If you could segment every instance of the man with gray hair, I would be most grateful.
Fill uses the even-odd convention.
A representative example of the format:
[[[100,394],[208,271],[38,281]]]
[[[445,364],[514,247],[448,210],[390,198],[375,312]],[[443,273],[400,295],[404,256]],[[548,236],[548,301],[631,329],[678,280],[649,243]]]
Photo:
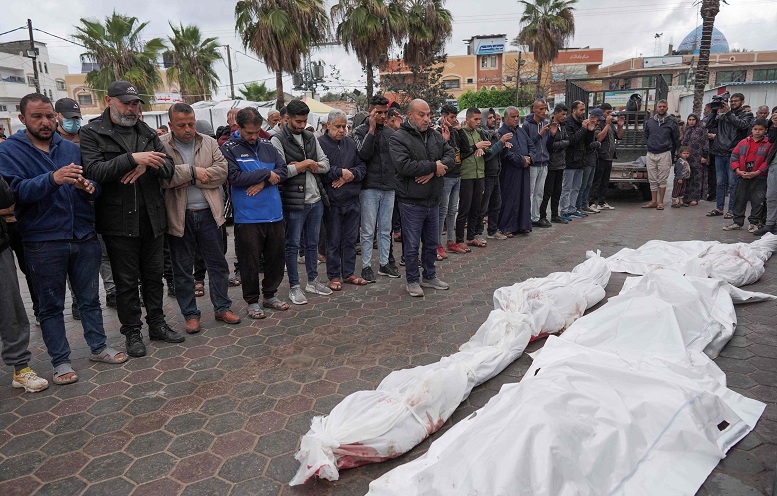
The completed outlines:
[[[329,289],[340,292],[343,283],[362,285],[369,283],[364,279],[355,275],[356,246],[360,221],[360,202],[361,182],[366,173],[366,166],[358,154],[356,142],[347,133],[347,115],[340,110],[332,110],[328,115],[326,131],[318,140],[322,149],[329,159],[330,169],[322,179],[330,204],[324,216],[326,231],[326,263]]]

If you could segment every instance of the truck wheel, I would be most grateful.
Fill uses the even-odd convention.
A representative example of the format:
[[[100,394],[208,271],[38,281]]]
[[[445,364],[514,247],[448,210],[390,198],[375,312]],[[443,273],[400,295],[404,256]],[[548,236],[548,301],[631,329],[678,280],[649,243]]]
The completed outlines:
[[[648,201],[652,200],[652,195],[649,184],[642,183],[638,185],[638,187],[642,197],[642,200]]]

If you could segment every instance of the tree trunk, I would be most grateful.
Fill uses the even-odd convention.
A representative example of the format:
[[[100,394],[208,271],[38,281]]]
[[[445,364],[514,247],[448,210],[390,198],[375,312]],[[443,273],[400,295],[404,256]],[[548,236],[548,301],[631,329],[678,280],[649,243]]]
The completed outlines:
[[[372,99],[374,90],[374,81],[373,79],[374,75],[374,71],[372,63],[369,59],[365,65],[366,74],[367,78],[366,87],[366,95],[368,103]]]
[[[534,99],[536,100],[541,93],[542,79],[544,64],[542,61],[538,60],[537,63],[537,81],[535,91]]]
[[[694,87],[693,110],[697,115],[701,115],[704,92],[709,76],[709,61],[712,35],[715,18],[719,11],[720,0],[703,0],[701,10],[701,14],[703,21],[702,33],[699,50],[699,56],[696,69]]]
[[[281,71],[276,71],[276,107],[278,110],[284,106],[285,106],[283,84],[283,76]]]

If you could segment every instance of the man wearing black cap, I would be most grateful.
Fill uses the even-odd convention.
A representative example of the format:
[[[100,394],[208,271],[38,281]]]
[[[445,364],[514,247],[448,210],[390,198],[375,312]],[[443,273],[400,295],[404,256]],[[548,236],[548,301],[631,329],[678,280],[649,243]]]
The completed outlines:
[[[80,146],[80,140],[79,131],[81,127],[81,123],[82,117],[79,105],[75,100],[68,98],[62,98],[55,102],[55,111],[57,112],[58,128],[61,136],[65,139]]]
[[[81,152],[86,175],[101,184],[103,193],[96,203],[96,228],[103,236],[111,262],[116,288],[118,314],[129,355],[134,357],[143,356],[146,352],[141,333],[142,326],[138,282],[141,283],[150,339],[176,343],[184,341],[184,336],[172,330],[166,323],[162,309],[163,287],[162,281],[164,260],[163,249],[167,222],[160,180],[172,178],[174,166],[155,131],[139,121],[142,101],[135,87],[127,81],[116,81],[110,85],[105,99],[107,107],[101,116],[94,119],[81,129]]]

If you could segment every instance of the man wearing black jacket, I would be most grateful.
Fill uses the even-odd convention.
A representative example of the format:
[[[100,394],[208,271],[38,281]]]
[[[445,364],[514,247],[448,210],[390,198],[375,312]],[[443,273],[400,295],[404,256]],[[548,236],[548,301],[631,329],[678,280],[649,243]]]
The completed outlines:
[[[108,89],[105,112],[82,128],[80,133],[82,159],[86,177],[94,180],[102,186],[103,192],[95,203],[97,231],[103,235],[110,261],[116,287],[117,308],[122,333],[125,337],[127,353],[134,357],[144,356],[146,352],[141,333],[142,324],[138,282],[142,285],[150,339],[179,344],[185,340],[184,336],[172,330],[165,321],[163,310],[163,296],[164,236],[167,226],[166,214],[160,180],[172,178],[174,167],[172,158],[167,154],[155,131],[139,120],[142,101],[136,89],[128,81],[115,81]]]
[[[565,120],[564,126],[569,143],[565,150],[566,167],[564,172],[560,202],[560,217],[568,222],[574,217],[582,218],[588,216],[576,209],[577,199],[582,183],[584,168],[584,158],[588,150],[588,146],[594,139],[595,122],[585,119],[586,111],[585,104],[580,101],[574,101],[571,107],[571,116]]]
[[[499,177],[501,169],[501,153],[506,143],[512,139],[512,133],[508,133],[500,137],[498,132],[497,119],[498,114],[490,107],[486,118],[481,121],[482,135],[491,142],[491,146],[485,154],[485,186],[482,201],[480,207],[480,220],[475,227],[476,239],[486,244],[488,239],[506,240],[507,236],[498,231],[498,221],[502,203]],[[488,216],[487,236],[483,237],[483,219]]]
[[[455,152],[440,133],[431,128],[431,112],[429,106],[424,100],[416,99],[409,104],[406,122],[391,136],[390,147],[396,170],[396,190],[402,221],[402,235],[405,251],[407,290],[411,296],[418,297],[425,295],[421,286],[444,290],[450,287],[437,277],[435,269],[436,249],[439,232],[439,204],[443,188],[443,175],[455,165]],[[423,268],[423,278],[419,284],[420,275],[418,266],[419,246],[423,242],[422,264]]]
[[[559,207],[566,161],[566,148],[570,145],[565,125],[568,109],[564,104],[557,104],[554,109],[552,120],[550,124],[550,132],[554,138],[551,146],[547,177],[545,182],[542,202],[540,206],[540,217],[547,220],[547,207],[549,202],[551,207],[551,222],[565,224],[569,222],[559,216]]]

